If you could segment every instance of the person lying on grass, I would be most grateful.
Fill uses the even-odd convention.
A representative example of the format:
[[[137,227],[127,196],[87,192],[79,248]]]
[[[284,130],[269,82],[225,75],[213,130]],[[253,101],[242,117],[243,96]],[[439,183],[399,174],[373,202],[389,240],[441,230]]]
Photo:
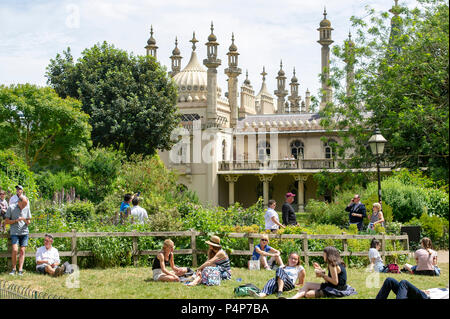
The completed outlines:
[[[298,254],[294,252],[289,254],[288,265],[279,267],[276,271],[275,278],[270,279],[259,294],[254,292],[250,290],[251,296],[263,298],[271,294],[277,293],[277,297],[280,297],[284,291],[289,291],[295,288],[295,286],[299,286],[303,285],[306,274],[305,270],[300,264],[300,259]],[[296,284],[297,278],[299,283]]]
[[[271,265],[276,262],[280,266],[284,266],[283,262],[280,256],[280,251],[279,251],[268,245],[269,241],[268,235],[262,235],[260,239],[260,244],[255,246],[251,260],[259,260],[261,267],[268,270],[272,270],[269,265]],[[267,261],[267,257],[270,257],[269,262]]]
[[[174,248],[174,244],[172,240],[166,239],[163,244],[163,248],[157,255],[154,260],[152,267],[153,274],[153,278],[155,281],[176,282],[180,281],[180,277],[187,273],[187,268],[183,267],[176,267],[174,263],[174,258],[173,254]],[[167,268],[169,264],[173,271],[169,271]]]
[[[299,291],[296,295],[288,299],[299,299],[304,297],[309,298],[332,297],[339,297],[347,295],[355,294],[356,292],[353,288],[347,285],[347,276],[345,264],[341,258],[339,252],[335,247],[330,246],[323,249],[323,259],[327,265],[328,271],[328,276],[323,268],[322,269],[318,263],[313,263],[315,270],[316,277],[324,278],[325,283],[317,283],[307,282]]]
[[[393,278],[389,277],[385,279],[385,280],[382,286],[375,299],[387,299],[392,290],[396,295],[396,299],[449,299],[449,288],[433,288],[426,290],[420,290],[407,280],[402,280],[399,282]]]
[[[212,236],[209,241],[205,241],[209,246],[208,253],[208,257],[207,261],[200,266],[197,270],[196,274],[196,278],[190,283],[186,286],[194,286],[200,283],[207,285],[219,285],[221,280],[226,280],[231,279],[231,271],[230,260],[228,256],[220,244],[220,238],[217,236]]]

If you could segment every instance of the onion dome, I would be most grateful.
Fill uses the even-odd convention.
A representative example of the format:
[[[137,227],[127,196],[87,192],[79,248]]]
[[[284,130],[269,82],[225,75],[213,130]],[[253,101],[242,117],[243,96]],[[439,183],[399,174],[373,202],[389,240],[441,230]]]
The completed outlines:
[[[295,71],[295,67],[293,71],[293,76],[291,80],[291,83],[297,83],[298,81],[298,80],[295,74],[296,74]]]
[[[150,37],[147,42],[148,45],[154,45],[156,44],[156,40],[153,37],[153,29],[151,25]]]
[[[175,43],[175,47],[173,51],[172,52],[173,55],[176,56],[180,55],[181,53],[178,47],[177,46],[178,42],[176,37]]]
[[[320,27],[331,27],[331,22],[327,19],[326,18],[327,13],[326,12],[326,8],[324,8],[324,14],[323,12],[324,18],[320,23]]]
[[[232,43],[229,48],[230,53],[231,52],[235,52],[237,51],[237,47],[234,43],[234,33],[232,33]]]
[[[278,76],[282,77],[280,76],[285,76],[285,73],[283,69],[282,68],[282,60],[280,63],[280,69],[278,73]]]
[[[208,41],[211,42],[215,42],[217,41],[217,37],[214,35],[213,30],[214,32],[213,22],[211,22],[211,33],[208,37]]]

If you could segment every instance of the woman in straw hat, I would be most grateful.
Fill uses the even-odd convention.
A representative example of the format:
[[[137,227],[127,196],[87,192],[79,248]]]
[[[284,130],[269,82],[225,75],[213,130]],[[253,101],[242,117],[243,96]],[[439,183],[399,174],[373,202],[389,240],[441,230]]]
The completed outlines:
[[[212,236],[209,241],[205,241],[209,245],[208,254],[208,260],[200,266],[197,270],[197,278],[187,286],[194,286],[199,284],[200,282],[209,286],[214,273],[220,273],[220,280],[226,280],[231,279],[231,270],[230,261],[228,256],[220,244],[220,238],[217,236]]]

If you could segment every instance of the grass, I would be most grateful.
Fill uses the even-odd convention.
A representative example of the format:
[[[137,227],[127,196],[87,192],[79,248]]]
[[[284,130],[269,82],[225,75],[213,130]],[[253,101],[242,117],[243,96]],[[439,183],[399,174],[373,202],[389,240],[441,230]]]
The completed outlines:
[[[28,287],[36,290],[69,298],[84,299],[209,299],[234,299],[233,289],[239,285],[247,283],[253,283],[261,289],[268,280],[274,276],[274,271],[251,271],[241,268],[232,268],[232,280],[225,281],[219,286],[209,287],[201,285],[194,287],[188,287],[180,283],[153,282],[151,268],[145,267],[125,267],[123,268],[99,269],[91,269],[81,270],[79,278],[80,288],[66,288],[67,276],[57,278],[26,272],[23,277],[13,277],[5,273],[0,275],[0,280],[12,282],[23,287]],[[440,287],[447,287],[449,282],[449,264],[441,264],[441,276],[437,277],[417,276],[406,274],[379,274],[379,287],[389,275],[397,280],[406,279],[421,289]],[[348,270],[348,283],[357,290],[359,294],[345,298],[352,299],[374,299],[380,288],[368,288],[366,284],[367,274],[364,269],[353,268]],[[313,275],[313,267],[306,267],[307,274],[306,281],[317,282],[322,282]],[[286,297],[294,295],[295,291],[285,292]],[[276,295],[270,295],[267,299],[274,299]],[[390,298],[396,298],[391,292]],[[238,282],[238,277],[243,280]]]

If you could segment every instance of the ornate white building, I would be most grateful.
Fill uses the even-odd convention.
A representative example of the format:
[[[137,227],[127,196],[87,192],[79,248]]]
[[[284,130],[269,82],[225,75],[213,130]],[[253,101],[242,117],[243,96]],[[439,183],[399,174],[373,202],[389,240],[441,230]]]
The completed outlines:
[[[191,59],[181,70],[181,54],[176,42],[171,58],[171,75],[178,88],[178,107],[182,117],[182,128],[173,135],[182,139],[168,152],[159,152],[167,168],[179,171],[179,182],[196,192],[203,203],[226,206],[237,201],[246,207],[255,203],[259,196],[263,196],[265,203],[272,197],[281,205],[287,192],[295,192],[298,210],[302,211],[309,198],[316,198],[317,185],[312,176],[324,169],[338,174],[337,162],[333,159],[332,148],[329,144],[330,138],[339,143],[339,138],[331,135],[320,124],[319,114],[311,111],[311,98],[308,90],[301,96],[295,70],[289,84],[281,62],[277,78],[277,86],[272,95],[266,85],[266,73],[263,66],[261,87],[257,95],[247,75],[241,86],[238,86],[238,78],[243,71],[238,66],[239,53],[233,35],[225,63],[218,58],[218,44],[212,23],[207,45],[207,56],[201,63],[197,55],[197,39],[193,33]],[[321,109],[331,98],[332,90],[327,84],[329,72],[330,46],[333,42],[331,22],[327,19],[325,10],[318,29],[321,54],[322,92]],[[226,64],[224,72],[227,76],[227,92],[224,97],[217,81],[217,71],[222,64]],[[157,48],[152,29],[146,48],[147,54],[156,57]]]

